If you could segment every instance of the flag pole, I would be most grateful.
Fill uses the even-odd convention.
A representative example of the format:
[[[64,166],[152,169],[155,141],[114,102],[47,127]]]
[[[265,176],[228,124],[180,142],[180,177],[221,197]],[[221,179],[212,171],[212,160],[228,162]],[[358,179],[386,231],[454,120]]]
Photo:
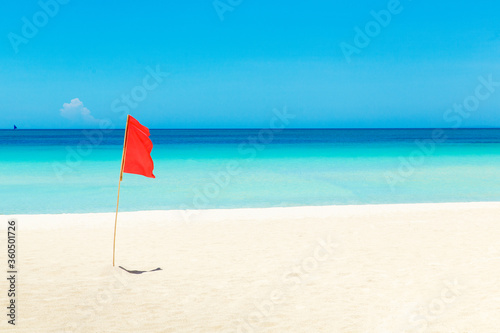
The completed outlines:
[[[115,248],[116,238],[117,220],[119,203],[120,187],[123,176],[124,163],[125,161],[126,153],[127,133],[130,115],[127,115],[127,120],[125,129],[124,140],[122,155],[121,166],[120,172],[118,189],[117,202],[115,218],[114,232],[113,249],[113,268],[115,265]]]

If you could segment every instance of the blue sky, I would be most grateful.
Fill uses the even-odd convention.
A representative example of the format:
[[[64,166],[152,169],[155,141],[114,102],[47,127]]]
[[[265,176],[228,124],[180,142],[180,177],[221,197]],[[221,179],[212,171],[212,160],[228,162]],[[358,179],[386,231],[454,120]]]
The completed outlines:
[[[4,1],[0,6],[0,128],[10,128],[14,123],[21,128],[94,128],[100,119],[110,120],[117,128],[125,126],[121,113],[126,110],[150,128],[226,128],[267,127],[274,110],[286,107],[295,117],[290,127],[450,127],[460,122],[460,127],[500,127],[500,86],[481,87],[480,77],[500,83],[500,3],[496,1],[455,1],[397,0],[345,1],[274,2],[259,0],[220,0],[214,4],[213,0],[193,1],[136,1],[58,0],[67,3],[54,6],[55,0],[41,0],[50,5],[45,11],[38,1]],[[368,45],[356,44],[357,26],[365,35],[367,25],[371,28]],[[390,22],[377,23],[372,13],[390,13]],[[470,111],[459,113],[453,110],[453,104],[469,103]],[[347,57],[341,45],[348,45],[358,50]],[[155,77],[151,76],[152,70],[161,72]],[[478,88],[482,99],[474,97]],[[37,31],[29,30],[31,23]]]

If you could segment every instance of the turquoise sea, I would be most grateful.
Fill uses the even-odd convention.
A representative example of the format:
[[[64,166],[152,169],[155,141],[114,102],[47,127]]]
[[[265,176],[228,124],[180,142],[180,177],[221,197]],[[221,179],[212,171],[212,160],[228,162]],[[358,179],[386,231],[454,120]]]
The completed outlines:
[[[243,130],[151,130],[156,180],[126,173],[121,185],[120,211],[285,206],[442,202],[500,201],[500,129],[460,129],[441,132],[427,129],[373,129],[367,130],[290,129],[281,131]],[[101,131],[94,130],[2,130],[0,136],[0,214],[113,212],[115,208],[124,130]]]

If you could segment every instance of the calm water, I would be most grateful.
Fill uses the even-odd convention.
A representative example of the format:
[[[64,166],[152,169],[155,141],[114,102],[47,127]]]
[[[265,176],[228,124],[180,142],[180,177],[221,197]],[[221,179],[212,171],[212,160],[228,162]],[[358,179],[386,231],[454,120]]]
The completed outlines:
[[[151,130],[156,180],[125,173],[120,198],[120,211],[164,209],[258,207],[347,204],[491,201],[500,201],[500,130],[492,129],[447,130],[441,143],[432,142],[432,130],[290,130],[261,133],[257,130]],[[103,136],[98,130],[18,130],[0,132],[0,214],[98,212],[113,212],[115,207],[124,130],[110,131]]]

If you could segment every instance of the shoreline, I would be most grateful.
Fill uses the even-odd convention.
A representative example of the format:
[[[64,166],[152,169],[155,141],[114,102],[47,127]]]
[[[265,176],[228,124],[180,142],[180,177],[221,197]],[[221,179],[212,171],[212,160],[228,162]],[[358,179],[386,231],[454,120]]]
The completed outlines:
[[[406,203],[386,203],[364,204],[350,204],[326,205],[283,206],[263,207],[245,207],[223,208],[189,209],[159,209],[147,210],[119,211],[119,217],[123,214],[152,214],[161,213],[172,214],[175,216],[181,216],[184,214],[208,214],[230,212],[238,213],[259,212],[266,212],[274,214],[278,211],[282,214],[285,210],[306,213],[310,213],[313,209],[328,212],[335,210],[343,211],[356,207],[375,209],[385,207],[401,208],[405,207],[409,208],[419,206],[431,208],[435,207],[439,205],[445,207],[457,205],[481,205],[500,204],[500,201],[458,201],[456,202],[428,202]],[[61,213],[28,213],[0,214],[0,217],[7,218],[38,216],[82,215],[96,214],[101,215],[115,215],[115,211],[111,212],[95,212]]]

